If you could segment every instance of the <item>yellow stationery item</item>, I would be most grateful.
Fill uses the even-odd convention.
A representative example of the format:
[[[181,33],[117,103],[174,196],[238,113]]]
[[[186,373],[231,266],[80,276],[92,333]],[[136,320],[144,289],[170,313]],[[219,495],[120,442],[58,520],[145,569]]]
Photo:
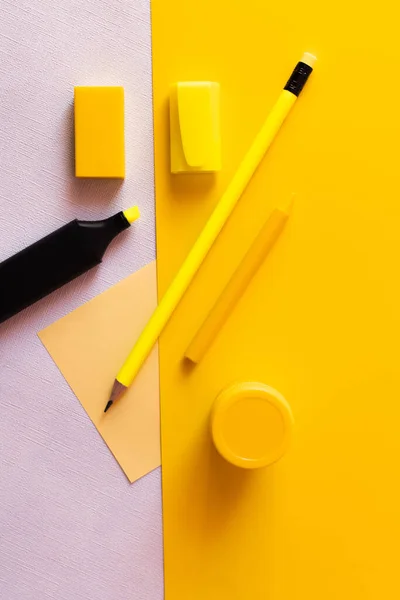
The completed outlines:
[[[396,75],[400,61],[397,2],[384,0],[376,5],[338,0],[327,17],[326,4],[312,0],[303,5],[294,0],[273,3],[257,0],[204,0],[197,4],[183,0],[152,0],[152,16],[158,295],[162,298],[259,129],[275,99],[275,83],[284,79],[293,59],[306,47],[318,53],[318,76],[313,76],[250,185],[159,340],[160,358],[165,600],[367,600],[400,598],[398,570],[398,540],[400,536],[400,488],[397,474],[400,461],[400,377],[398,344],[400,328],[398,149],[400,126]],[[248,470],[234,468],[216,453],[209,429],[209,414],[218,392],[236,381],[265,381],[289,399],[296,423],[291,450],[271,468]],[[195,77],[219,81],[223,95],[221,129],[225,165],[211,187],[204,177],[170,177],[166,114],[171,82]],[[296,204],[282,236],[244,294],[203,361],[195,368],[181,359],[191,339],[246,252],[277,198],[287,198],[296,189]]]
[[[260,232],[214,305],[192,340],[185,353],[186,357],[195,363],[199,362],[207,351],[230,313],[241,296],[264,259],[278,238],[289,216],[290,206],[286,208],[274,208]]]
[[[131,483],[135,481],[160,465],[159,381],[158,372],[158,354],[156,346],[128,394],[132,396],[116,411],[112,411],[106,418],[103,412],[106,395],[107,382],[128,350],[132,334],[138,333],[156,306],[156,266],[153,262],[48,327],[39,333],[39,337],[120,465]]]
[[[212,82],[179,82],[171,87],[170,106],[170,137],[171,173],[203,172],[212,172],[221,170],[220,99],[220,87],[218,83]]]
[[[289,405],[285,398],[276,390],[264,384],[255,382],[246,382],[234,384],[220,393],[213,405],[211,416],[211,428],[214,444],[221,455],[229,462],[238,467],[252,469],[269,466],[281,458],[287,450],[291,440],[293,425],[293,416]]]
[[[124,87],[88,86],[76,86],[74,92],[75,138],[75,172],[77,177],[116,178],[124,178],[125,174],[124,141]]]
[[[123,213],[126,218],[131,225],[134,221],[136,221],[140,216],[140,211],[137,205],[123,211]]]
[[[176,308],[232,212],[254,173],[274,139],[302,90],[312,71],[316,58],[307,52],[297,65],[264,124],[238,168],[232,180],[194,244],[168,289],[163,296],[153,314],[116,377],[105,411],[106,412],[123,391],[130,386],[140,369],[142,365]]]

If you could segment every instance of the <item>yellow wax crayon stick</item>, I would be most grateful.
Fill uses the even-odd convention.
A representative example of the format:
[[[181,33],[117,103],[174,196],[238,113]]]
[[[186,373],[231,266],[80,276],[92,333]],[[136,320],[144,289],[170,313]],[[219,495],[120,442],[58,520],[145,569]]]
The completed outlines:
[[[117,375],[105,411],[106,412],[117,398],[130,386],[183,296],[244,191],[300,94],[312,71],[316,60],[311,54],[305,53],[297,65],[263,126],[243,160],[230,183],[182,265],[138,339],[126,361]]]
[[[253,243],[234,273],[223,291],[200,326],[188,347],[185,353],[185,357],[196,363],[200,362],[231,312],[258,269],[280,235],[289,216],[290,205],[286,209],[275,208],[270,215]]]

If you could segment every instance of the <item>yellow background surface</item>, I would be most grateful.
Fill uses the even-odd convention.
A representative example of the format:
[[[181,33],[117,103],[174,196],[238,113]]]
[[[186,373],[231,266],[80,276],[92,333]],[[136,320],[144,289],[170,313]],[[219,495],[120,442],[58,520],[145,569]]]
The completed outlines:
[[[316,53],[319,59],[314,74],[234,214],[160,340],[163,489],[166,600],[326,600],[399,598],[398,543],[400,535],[400,438],[399,365],[400,311],[399,264],[400,253],[399,144],[400,133],[398,13],[393,0],[375,4],[343,2],[271,3],[258,0],[153,0],[154,106],[159,297],[161,298],[304,50]],[[259,380],[278,389],[289,400],[295,416],[295,442],[289,454],[272,469],[251,473],[236,470],[218,457],[211,443],[208,421],[212,401],[223,387],[239,380]],[[223,169],[217,176],[173,176],[169,175],[168,101],[170,84],[183,80],[211,80],[221,82]],[[295,207],[284,232],[202,363],[190,371],[181,359],[196,329],[242,257],[271,208],[296,191]]]

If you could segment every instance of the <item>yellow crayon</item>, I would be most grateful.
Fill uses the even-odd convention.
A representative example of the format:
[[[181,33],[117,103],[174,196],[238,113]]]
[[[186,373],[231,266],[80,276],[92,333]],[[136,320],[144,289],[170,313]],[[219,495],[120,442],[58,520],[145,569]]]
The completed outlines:
[[[288,208],[275,208],[270,215],[258,235],[221,294],[194,336],[185,353],[185,357],[195,363],[200,362],[212,343],[219,331],[258,269],[261,265],[263,260],[271,249],[282,231],[289,215],[290,204]]]
[[[244,191],[301,92],[311,73],[316,59],[311,54],[305,53],[295,68],[285,87],[230,183],[193,246],[175,277],[138,339],[126,361],[117,375],[105,411],[106,412],[117,398],[130,386],[183,296]]]

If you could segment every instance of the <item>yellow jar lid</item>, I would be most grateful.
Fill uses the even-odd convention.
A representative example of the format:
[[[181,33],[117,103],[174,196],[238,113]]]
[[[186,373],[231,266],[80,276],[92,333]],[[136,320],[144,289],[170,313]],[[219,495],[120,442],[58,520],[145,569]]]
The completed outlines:
[[[264,384],[253,382],[245,382],[236,384],[222,391],[215,401],[211,415],[211,422],[212,436],[218,452],[228,461],[236,466],[249,469],[262,467],[272,464],[281,458],[287,449],[292,437],[293,423],[293,416],[289,405],[285,398],[275,389]]]

